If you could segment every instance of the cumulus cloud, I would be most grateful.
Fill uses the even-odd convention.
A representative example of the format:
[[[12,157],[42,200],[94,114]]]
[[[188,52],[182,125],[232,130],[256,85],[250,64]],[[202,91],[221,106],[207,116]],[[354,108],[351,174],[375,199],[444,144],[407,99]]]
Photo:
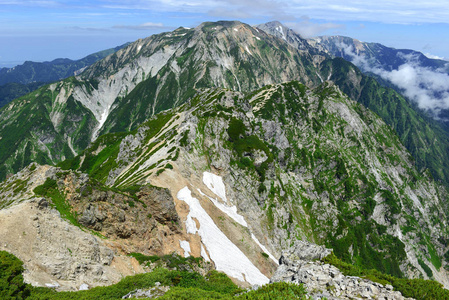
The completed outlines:
[[[435,55],[428,53],[424,53],[425,56],[431,59],[448,60],[444,57],[443,57]]]
[[[300,22],[286,22],[286,25],[294,30],[304,37],[307,38],[313,37],[321,34],[326,31],[333,29],[345,29],[345,25],[332,23],[316,23],[312,22],[308,16],[302,16]]]
[[[241,19],[256,18],[264,17],[284,21],[289,20],[293,20],[296,18],[286,8],[287,4],[281,1],[269,0],[261,0],[257,1],[247,0],[222,0],[218,1],[213,1],[209,2],[210,6],[207,11],[207,14],[211,16],[218,17]]]
[[[291,16],[310,15],[316,18],[334,21],[353,20],[393,23],[391,22],[412,23],[428,22],[433,23],[448,23],[449,13],[447,7],[447,0],[437,0],[429,1],[419,0],[411,2],[407,0],[382,0],[372,1],[346,0],[341,3],[337,3],[333,0],[292,0],[288,1],[274,0],[262,0],[258,1],[244,0],[206,0],[202,1],[196,0],[138,0],[125,2],[118,0],[101,0],[103,7],[125,9],[143,9],[157,11],[170,11],[204,13],[209,13],[215,17],[217,11],[223,11],[235,16],[239,10],[243,11],[247,14],[256,17],[264,16],[279,20],[287,21],[280,16]]]
[[[445,68],[437,69],[432,69],[421,65],[416,55],[410,54],[407,55],[400,52],[397,55],[407,61],[394,70],[390,71],[385,70],[382,66],[374,61],[356,53],[351,45],[341,43],[337,45],[347,56],[351,57],[352,62],[364,71],[373,73],[389,81],[401,89],[406,97],[417,103],[420,108],[429,111],[437,118],[441,110],[449,110],[449,62]]]

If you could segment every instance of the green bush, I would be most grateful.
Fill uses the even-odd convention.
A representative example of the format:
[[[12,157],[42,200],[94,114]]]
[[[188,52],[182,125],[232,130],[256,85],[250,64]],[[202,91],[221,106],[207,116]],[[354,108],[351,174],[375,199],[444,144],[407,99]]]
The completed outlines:
[[[152,263],[157,261],[161,259],[160,258],[159,256],[149,256],[139,253],[137,253],[134,252],[129,254],[129,256],[131,256],[135,258],[140,264],[143,264],[149,261],[153,262]]]
[[[46,196],[49,191],[53,189],[57,188],[57,184],[56,180],[49,178],[48,177],[44,183],[44,184],[38,186],[32,191],[37,195],[42,196]]]
[[[29,296],[31,291],[30,286],[24,283],[22,274],[23,270],[23,263],[13,255],[5,251],[0,251],[0,299],[24,299]]]
[[[58,292],[48,288],[36,288],[24,283],[21,273],[23,272],[22,262],[13,255],[0,250],[0,299],[61,300],[86,300],[90,299],[103,300],[109,300],[120,299],[125,295],[137,289],[147,289],[153,287],[157,281],[163,286],[169,286],[170,290],[159,299],[307,299],[304,287],[283,282],[266,285],[255,291],[251,291],[246,293],[232,282],[228,276],[213,270],[204,277],[195,272],[181,271],[171,271],[161,268],[157,268],[152,272],[126,277],[116,284],[103,287],[96,287],[86,291],[68,292]],[[147,256],[137,253],[131,253],[133,257],[144,262],[155,258],[152,256]],[[186,258],[184,260],[197,261],[197,258]]]
[[[291,283],[282,282],[278,282],[262,286],[262,287],[256,290],[248,292],[236,297],[236,299],[256,299],[265,300],[276,299],[291,300],[296,299],[303,300],[310,299],[307,295],[306,291],[302,285],[298,285]]]
[[[413,298],[419,300],[425,300],[427,299],[432,300],[449,299],[449,290],[444,289],[442,285],[436,281],[417,279],[398,278],[390,275],[384,274],[374,269],[368,270],[360,268],[344,262],[339,259],[332,253],[321,261],[336,266],[345,276],[357,276],[371,280],[380,283],[384,285],[389,284],[393,286],[395,290],[400,291],[403,296]]]
[[[49,178],[47,178],[45,182],[41,185],[36,187],[33,191],[36,195],[43,196],[50,198],[52,202],[52,206],[53,206],[60,212],[61,216],[67,220],[74,225],[80,227],[80,224],[78,223],[76,213],[72,212],[72,209],[70,205],[66,200],[64,195],[59,191],[58,186],[56,180]]]

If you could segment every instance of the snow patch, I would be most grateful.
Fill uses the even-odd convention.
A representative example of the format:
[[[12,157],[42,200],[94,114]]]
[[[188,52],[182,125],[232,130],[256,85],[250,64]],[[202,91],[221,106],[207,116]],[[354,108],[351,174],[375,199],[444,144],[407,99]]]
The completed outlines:
[[[276,30],[281,33],[283,39],[286,40],[285,34],[284,34],[282,26],[278,26],[277,28],[276,26]]]
[[[260,38],[256,36],[255,38],[260,41],[261,39]]]
[[[218,209],[219,209],[235,221],[241,225],[245,227],[249,227],[243,216],[237,213],[237,208],[234,204],[234,206],[229,206],[225,204],[221,203],[216,199],[213,198],[206,195],[199,189],[198,188],[199,193],[204,196],[208,197]]]
[[[268,283],[269,279],[259,271],[237,246],[233,244],[221,230],[217,226],[209,215],[202,207],[198,199],[192,197],[191,192],[187,186],[177,192],[177,198],[182,201],[186,202],[189,206],[190,211],[187,217],[186,226],[189,230],[193,230],[192,223],[195,223],[193,218],[197,219],[201,228],[195,230],[200,236],[205,246],[209,252],[210,258],[215,264],[217,270],[225,272],[227,275],[242,281],[246,281],[252,285],[262,285]],[[209,179],[214,177],[206,175]]]
[[[54,283],[47,283],[44,285],[48,288],[57,288],[61,286],[59,285],[61,284],[57,283],[52,282]]]
[[[227,203],[226,193],[225,186],[221,177],[212,173],[206,171],[204,172],[203,173],[203,182],[209,189],[210,190],[218,196],[225,202]]]
[[[252,54],[249,49],[247,45],[245,45],[245,49],[251,56]]]
[[[184,251],[184,257],[189,257],[191,252],[190,245],[191,244],[187,241],[179,240],[180,245],[181,247]]]
[[[277,264],[279,265],[279,263],[277,259],[272,255],[264,245],[263,246],[252,232],[251,235],[252,238],[261,249]]]
[[[237,32],[238,32],[238,29],[234,28],[234,31]]]
[[[210,262],[210,260],[208,255],[202,243],[201,246],[201,256],[206,260],[204,261]]]

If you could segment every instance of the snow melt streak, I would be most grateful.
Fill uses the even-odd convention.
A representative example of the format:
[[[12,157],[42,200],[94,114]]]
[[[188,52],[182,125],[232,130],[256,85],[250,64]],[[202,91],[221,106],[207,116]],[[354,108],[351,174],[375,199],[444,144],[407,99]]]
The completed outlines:
[[[181,248],[184,250],[184,257],[189,257],[190,255],[191,250],[190,247],[190,243],[187,241],[179,240]]]
[[[243,216],[237,213],[237,208],[234,204],[234,206],[228,206],[225,204],[221,203],[215,199],[210,197],[206,195],[199,189],[198,188],[199,193],[203,196],[205,196],[209,198],[218,209],[219,209],[235,221],[241,225],[245,227],[249,227]]]
[[[272,255],[264,245],[263,246],[252,232],[251,235],[252,238],[258,245],[274,262],[279,265],[279,263],[277,259]]]
[[[236,278],[242,281],[246,281],[253,285],[256,284],[260,285],[268,283],[269,279],[260,272],[243,253],[240,249],[231,242],[226,236],[215,224],[212,219],[202,207],[198,200],[192,197],[191,192],[188,187],[185,187],[176,194],[178,199],[184,201],[189,205],[190,211],[187,217],[186,224],[187,232],[193,234],[198,233],[209,252],[210,259],[214,261],[217,270],[225,272],[229,276]],[[197,219],[200,225],[199,230],[193,218]]]
[[[213,192],[218,196],[225,202],[227,203],[226,193],[225,188],[225,186],[221,177],[212,173],[208,172],[203,172],[203,183]]]

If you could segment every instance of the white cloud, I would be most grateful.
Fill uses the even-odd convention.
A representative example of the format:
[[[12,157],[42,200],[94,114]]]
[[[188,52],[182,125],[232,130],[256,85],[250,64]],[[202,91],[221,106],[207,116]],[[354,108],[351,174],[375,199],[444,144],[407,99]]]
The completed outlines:
[[[164,23],[159,23],[147,22],[142,24],[136,25],[114,25],[113,28],[120,29],[139,30],[159,29],[161,29],[165,27],[163,24]]]
[[[428,53],[424,53],[425,56],[431,59],[448,60],[444,57],[442,57]]]
[[[67,29],[79,30],[82,31],[99,32],[107,32],[111,31],[108,29],[102,28],[86,27],[74,26],[72,27],[67,27]]]
[[[308,38],[316,36],[321,34],[326,31],[333,29],[344,29],[346,25],[331,23],[315,23],[310,20],[308,16],[302,16],[300,22],[286,22],[285,24],[297,32],[303,37]]]
[[[348,21],[346,20],[360,20],[389,23],[419,23],[423,22],[438,23],[449,23],[449,15],[448,4],[446,0],[426,1],[418,0],[413,2],[402,0],[393,1],[389,0],[366,1],[352,0],[347,0],[342,4],[337,4],[332,0],[323,0],[319,1],[313,0],[291,0],[287,6],[291,13],[312,15],[315,18],[319,18],[329,20]]]
[[[352,62],[364,71],[373,73],[389,81],[401,89],[406,97],[417,103],[420,108],[429,111],[437,118],[442,109],[449,109],[449,75],[447,71],[449,68],[449,62],[445,70],[441,69],[437,70],[422,66],[415,55],[411,54],[406,55],[400,52],[397,54],[407,62],[399,66],[397,70],[387,71],[373,61],[368,60],[364,56],[356,54],[352,45],[348,45],[341,43],[337,46],[343,50],[345,54],[351,57]]]
[[[101,8],[125,10],[146,10],[156,12],[175,12],[208,14],[214,16],[219,12],[223,13],[223,17],[244,15],[255,18],[269,17],[283,21],[290,20],[296,16],[309,15],[316,19],[325,19],[331,21],[337,21],[359,20],[389,23],[411,23],[415,24],[423,22],[436,23],[449,23],[449,12],[447,0],[436,0],[432,1],[424,0],[409,1],[403,0],[383,0],[371,1],[347,0],[338,4],[333,0],[261,0],[257,1],[247,0],[140,0],[131,1],[111,0],[94,0],[80,3],[63,0],[0,0],[0,5],[37,6],[79,7],[81,5],[87,5],[91,8]]]

